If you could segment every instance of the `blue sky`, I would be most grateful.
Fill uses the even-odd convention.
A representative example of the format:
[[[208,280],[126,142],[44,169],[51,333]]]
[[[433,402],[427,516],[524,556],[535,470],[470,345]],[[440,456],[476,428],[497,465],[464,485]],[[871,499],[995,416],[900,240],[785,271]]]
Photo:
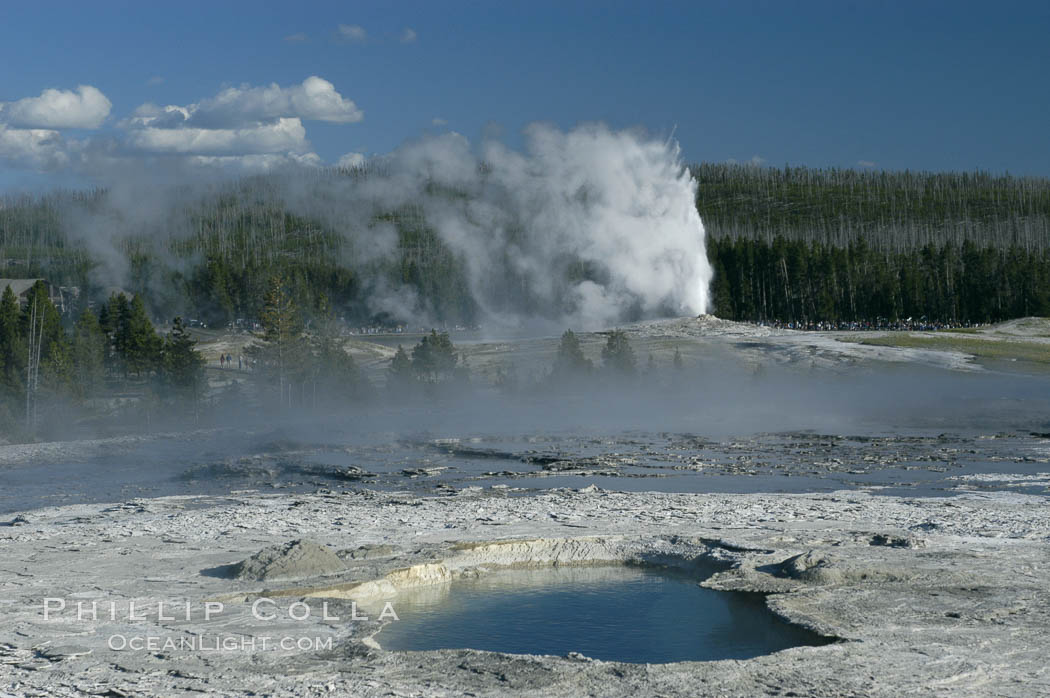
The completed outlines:
[[[1050,176],[1050,84],[1050,3],[888,2],[524,2],[232,2],[38,2],[5,5],[0,44],[0,186],[28,189],[79,180],[135,160],[151,163],[184,159],[228,166],[264,167],[291,159],[312,164],[336,162],[347,153],[379,154],[427,132],[454,130],[474,141],[495,133],[517,146],[523,125],[542,120],[567,129],[580,122],[603,121],[615,128],[640,127],[663,137],[674,131],[687,161],[761,160],[771,164],[989,171]]]

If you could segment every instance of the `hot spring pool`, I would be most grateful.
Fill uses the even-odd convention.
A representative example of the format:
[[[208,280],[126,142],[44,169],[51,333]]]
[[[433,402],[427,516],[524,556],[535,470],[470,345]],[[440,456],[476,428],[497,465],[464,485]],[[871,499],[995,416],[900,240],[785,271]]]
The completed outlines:
[[[827,639],[778,619],[766,608],[761,595],[713,591],[699,586],[695,577],[635,567],[614,566],[606,567],[567,567],[493,572],[479,578],[402,592],[392,602],[400,620],[390,622],[375,639],[388,650],[423,650],[465,648],[521,654],[563,655],[574,651],[596,659],[646,663],[749,658],[800,645],[827,644]]]

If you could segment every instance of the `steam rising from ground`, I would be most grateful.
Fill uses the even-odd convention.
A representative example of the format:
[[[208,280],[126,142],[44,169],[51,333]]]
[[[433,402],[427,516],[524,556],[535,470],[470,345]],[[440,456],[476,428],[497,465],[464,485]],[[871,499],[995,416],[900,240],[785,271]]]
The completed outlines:
[[[682,163],[677,145],[636,131],[614,131],[598,123],[564,132],[547,125],[530,125],[521,153],[493,139],[475,146],[455,132],[428,136],[366,161],[358,176],[323,175],[316,168],[292,165],[270,171],[253,195],[308,219],[321,221],[345,239],[343,264],[358,271],[368,289],[365,300],[371,312],[386,312],[403,319],[428,320],[428,300],[389,278],[368,278],[366,268],[377,261],[397,261],[404,252],[397,227],[382,216],[393,211],[434,232],[462,268],[483,322],[525,327],[537,318],[587,330],[646,317],[705,313],[712,271],[705,252],[704,229],[695,206],[696,183]],[[160,160],[149,168],[133,168],[133,176],[107,170],[105,206],[71,210],[65,227],[102,262],[100,286],[125,285],[120,238],[129,235],[154,236],[153,252],[163,258],[169,245],[157,238],[185,236],[193,226],[186,217],[194,199],[206,199],[231,187],[227,174]],[[167,264],[178,269],[187,261],[168,257]],[[415,250],[425,260],[434,250]]]
[[[512,278],[536,303],[538,312],[586,329],[607,326],[632,313],[638,318],[664,314],[698,314],[706,311],[712,271],[705,252],[704,230],[695,205],[696,183],[681,163],[677,146],[630,131],[614,132],[601,125],[582,126],[566,133],[542,124],[529,127],[525,152],[515,152],[497,141],[483,143],[479,160],[467,140],[454,133],[406,145],[390,156],[392,194],[424,199],[426,219],[467,263],[475,297],[490,316],[506,311],[506,267],[510,268]],[[432,195],[434,186],[468,193],[462,198]],[[586,278],[572,278],[575,269]]]

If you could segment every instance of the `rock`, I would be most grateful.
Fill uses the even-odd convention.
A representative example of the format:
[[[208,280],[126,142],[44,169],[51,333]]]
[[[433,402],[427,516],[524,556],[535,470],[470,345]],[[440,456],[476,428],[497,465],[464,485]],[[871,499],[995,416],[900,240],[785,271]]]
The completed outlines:
[[[342,551],[342,555],[351,559],[358,560],[371,559],[379,557],[387,557],[392,555],[398,550],[395,546],[388,544],[371,544],[360,546],[354,550]]]
[[[342,559],[330,548],[308,540],[294,540],[284,544],[266,548],[235,566],[233,573],[237,579],[256,581],[269,581],[294,580],[333,574],[343,572],[346,568]]]
[[[42,657],[52,661],[59,661],[88,655],[92,653],[92,649],[84,647],[71,645],[63,645],[43,648],[37,653]]]
[[[413,478],[424,476],[433,476],[438,475],[445,470],[447,470],[447,467],[422,467],[418,468],[412,468],[404,469],[401,471],[403,475]]]
[[[917,537],[908,535],[902,536],[894,536],[886,534],[874,534],[870,540],[870,545],[877,546],[884,546],[906,548],[924,548],[926,544],[925,540]]]
[[[843,581],[843,573],[834,567],[836,560],[825,553],[817,551],[810,551],[790,558],[780,564],[780,571],[783,576],[818,584],[835,584]]]

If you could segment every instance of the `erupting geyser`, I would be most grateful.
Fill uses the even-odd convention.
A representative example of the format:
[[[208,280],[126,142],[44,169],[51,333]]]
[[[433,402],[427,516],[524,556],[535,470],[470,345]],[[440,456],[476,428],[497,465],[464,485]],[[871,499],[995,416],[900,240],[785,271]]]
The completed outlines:
[[[423,198],[427,221],[438,230],[443,240],[467,261],[475,299],[493,317],[521,312],[500,300],[524,289],[533,300],[532,308],[549,309],[542,314],[585,328],[607,326],[633,315],[699,314],[706,311],[712,271],[705,252],[704,229],[695,204],[697,183],[682,163],[677,143],[655,139],[635,131],[613,131],[601,124],[584,125],[565,133],[547,125],[535,124],[526,129],[526,148],[519,153],[496,141],[484,142],[479,156],[459,134],[447,134],[404,145],[390,156],[391,178],[396,185],[383,193]],[[460,198],[431,195],[435,188],[467,193]]]
[[[189,179],[183,170],[142,172],[106,180],[107,196],[94,207],[71,206],[64,222],[72,237],[85,243],[100,264],[95,279],[102,286],[129,283],[124,240],[152,237],[153,260],[177,269],[186,262],[171,256],[171,239],[193,238],[200,223],[192,212],[224,197],[263,211],[286,210],[306,221],[319,222],[340,239],[338,263],[358,275],[364,312],[439,324],[464,315],[486,324],[520,326],[540,321],[587,330],[658,316],[695,315],[706,311],[712,270],[706,256],[704,230],[695,203],[697,183],[682,162],[678,145],[634,130],[614,131],[601,124],[588,124],[566,131],[535,123],[525,130],[525,147],[519,151],[491,138],[476,146],[457,133],[431,134],[367,161],[354,177],[294,167],[271,171],[265,177],[243,181]],[[415,264],[424,269],[416,274],[435,283],[412,285],[405,276],[378,271]],[[469,313],[449,312],[435,296],[443,295],[473,304]],[[235,234],[218,224],[217,235]]]

